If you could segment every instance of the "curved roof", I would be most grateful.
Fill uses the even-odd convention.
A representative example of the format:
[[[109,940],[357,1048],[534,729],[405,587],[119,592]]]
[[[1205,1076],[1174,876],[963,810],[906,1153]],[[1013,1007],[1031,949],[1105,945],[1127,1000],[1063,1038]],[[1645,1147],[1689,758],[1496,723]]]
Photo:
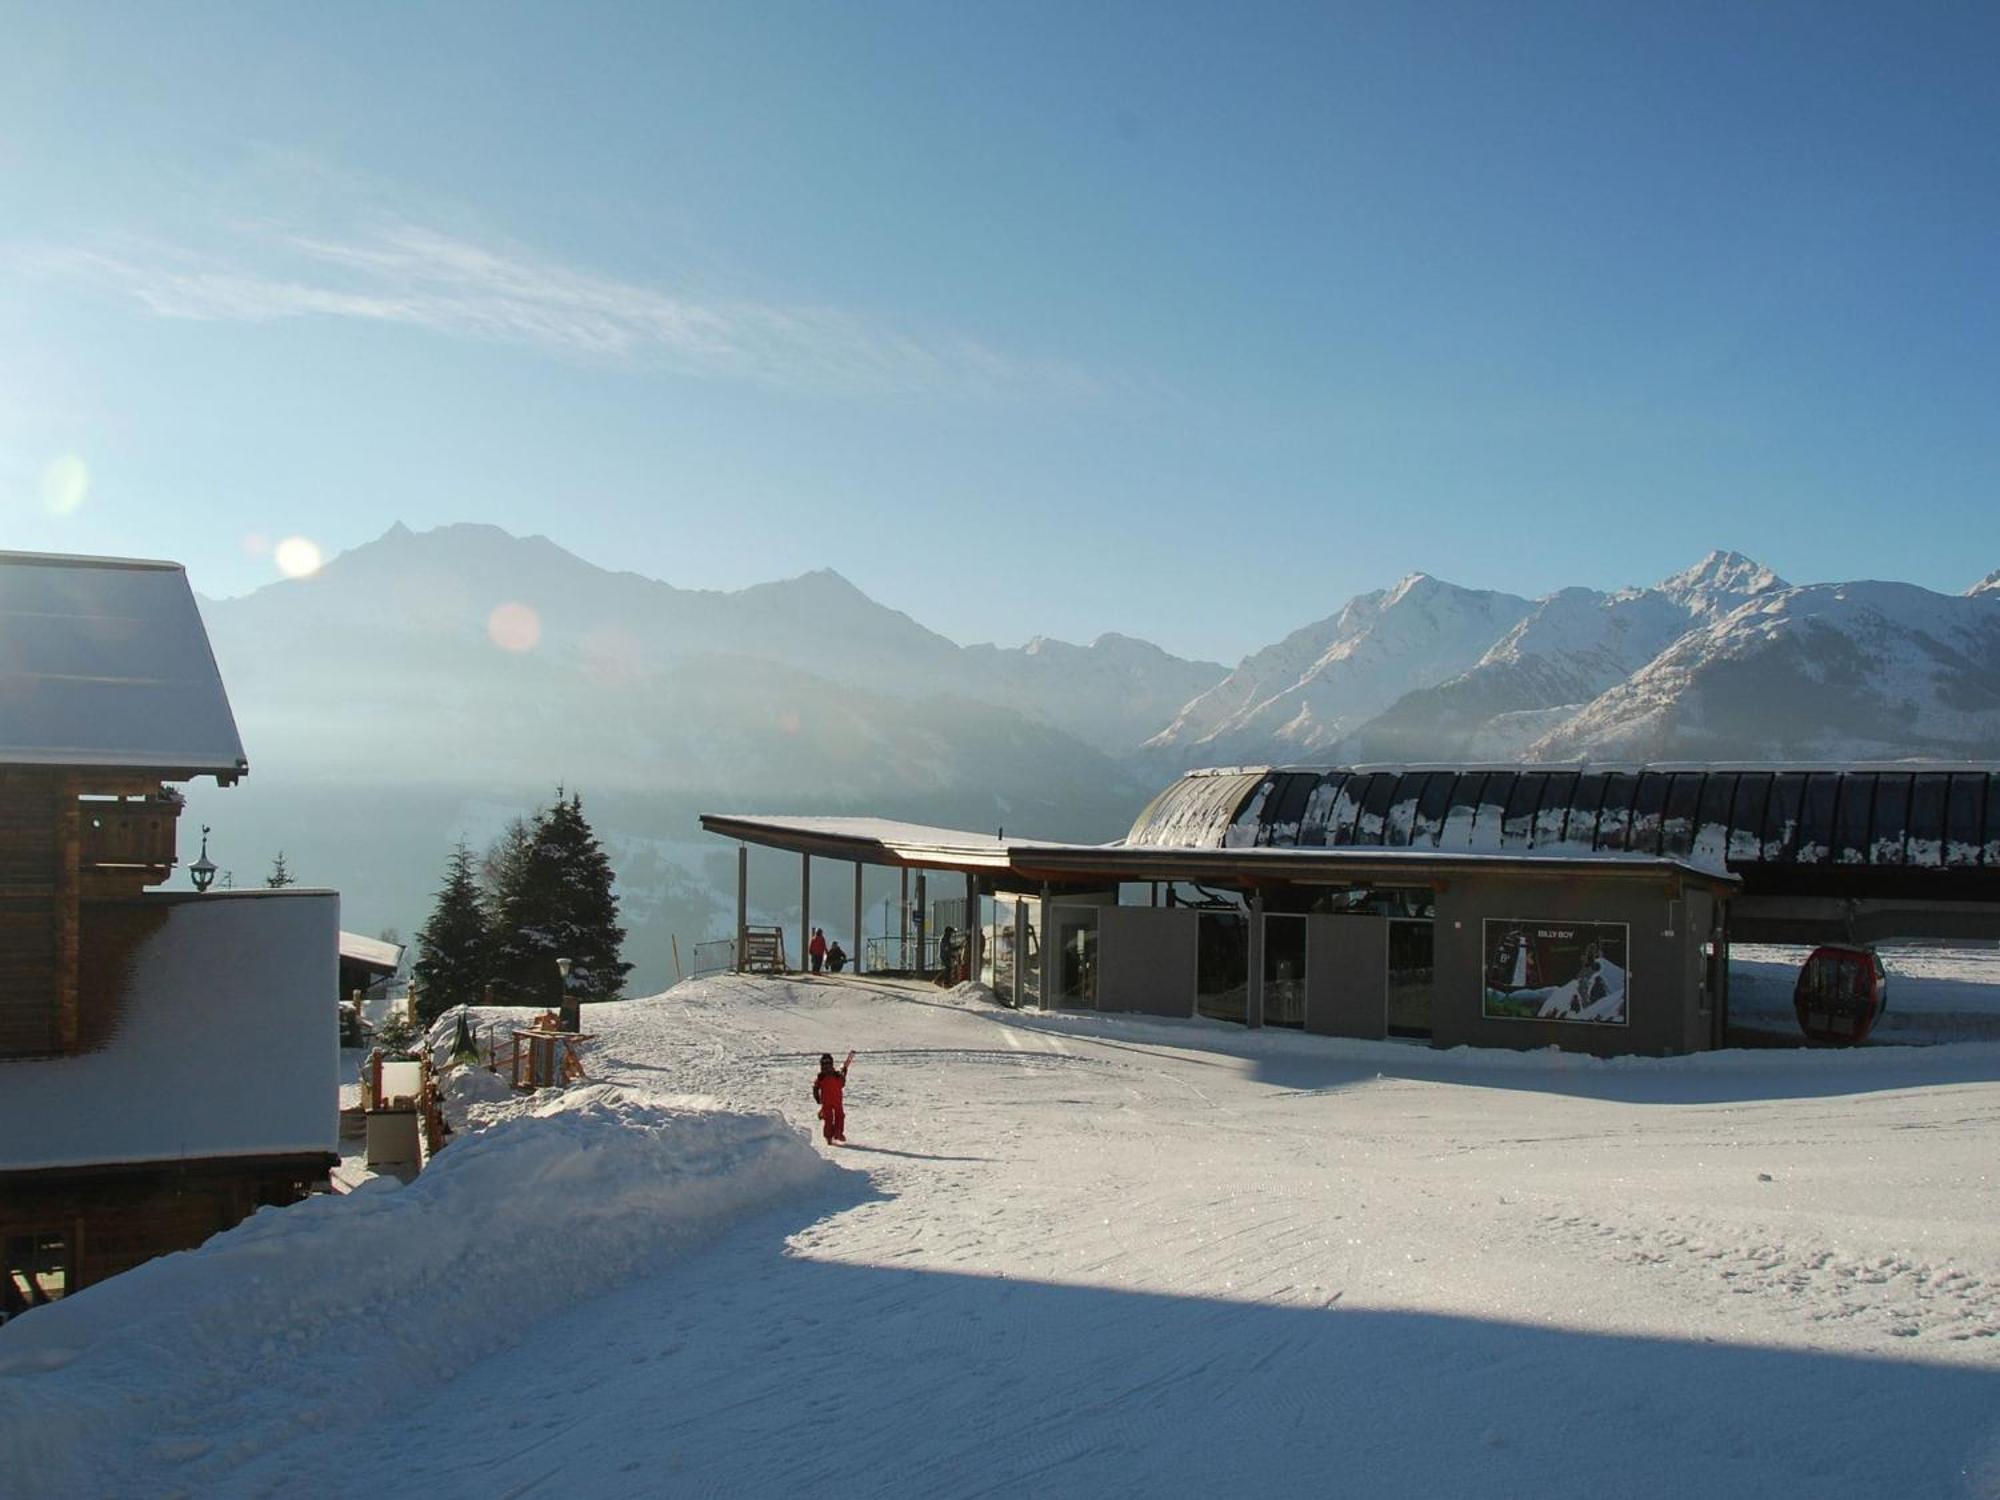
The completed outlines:
[[[1160,794],[1134,824],[1127,843],[1164,844],[1166,833],[1198,832],[1200,847],[1405,848],[1458,852],[1639,853],[1736,871],[1773,866],[1849,866],[2000,871],[2000,765],[1908,761],[1859,765],[1751,765],[1290,767],[1247,773],[1190,772]],[[1239,787],[1244,788],[1229,816],[1217,817],[1215,807]]]

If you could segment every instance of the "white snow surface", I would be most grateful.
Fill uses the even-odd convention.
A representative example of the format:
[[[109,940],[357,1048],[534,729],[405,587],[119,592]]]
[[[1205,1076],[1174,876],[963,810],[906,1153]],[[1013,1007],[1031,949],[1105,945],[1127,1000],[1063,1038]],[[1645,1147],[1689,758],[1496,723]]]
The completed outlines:
[[[358,1422],[399,1420],[411,1395],[508,1346],[547,1312],[592,1296],[714,1233],[720,1225],[832,1174],[797,1131],[776,1116],[727,1113],[702,1100],[645,1100],[605,1083],[484,1107],[488,1128],[448,1146],[408,1188],[379,1177],[355,1194],[265,1210],[196,1250],[168,1256],[0,1327],[0,1473],[8,1499],[223,1490],[258,1456],[315,1432],[342,1438]],[[333,1472],[294,1492],[323,1495],[348,1484],[409,1494],[376,1460],[336,1451]]]
[[[724,976],[583,1015],[601,1088],[525,1110],[452,1147],[408,1190],[261,1214],[241,1230],[0,1329],[0,1472],[34,1474],[40,1495],[115,1491],[61,1488],[59,1459],[163,1493],[335,1496],[982,1495],[2000,1496],[1999,1045],[1748,1051],[1661,1060],[1412,1048],[1189,1023],[1003,1011],[976,989]],[[713,1194],[761,1170],[779,1187],[698,1253],[646,1264],[691,1184]],[[853,1047],[846,1146],[811,1153],[770,1115],[809,1127],[816,1057]],[[721,1174],[679,1171],[681,1130],[717,1132]],[[721,1116],[676,1114],[666,1092],[706,1094]],[[1986,954],[1967,961],[1989,988],[2000,967]]]
[[[216,892],[197,898],[155,896],[142,902],[161,922],[132,955],[116,1028],[100,1048],[73,1056],[0,1060],[0,1171],[292,1153],[331,1153],[335,1149],[338,1045],[336,1005],[339,898],[334,893],[295,890]]]

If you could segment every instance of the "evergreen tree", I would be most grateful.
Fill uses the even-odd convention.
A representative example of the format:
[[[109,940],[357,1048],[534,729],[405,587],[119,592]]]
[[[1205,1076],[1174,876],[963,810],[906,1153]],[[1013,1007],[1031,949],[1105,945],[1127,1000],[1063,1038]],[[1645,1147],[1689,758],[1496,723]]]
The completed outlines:
[[[493,956],[487,907],[475,874],[475,860],[471,849],[461,840],[452,853],[431,915],[417,936],[420,953],[413,970],[416,987],[416,1011],[425,1026],[456,1005],[478,1003],[492,974]]]
[[[516,1003],[553,1005],[560,992],[555,959],[572,959],[569,989],[586,1001],[618,999],[631,966],[620,957],[624,937],[609,862],[581,810],[580,797],[563,798],[559,792],[555,804],[534,819],[517,878],[498,912],[495,942],[498,974]]]
[[[283,889],[296,883],[291,873],[282,848],[277,854],[266,882],[266,887],[272,889]]]
[[[480,863],[480,876],[486,899],[487,910],[497,918],[520,889],[527,866],[528,853],[533,841],[535,827],[543,815],[538,809],[533,815],[515,817],[486,850]]]

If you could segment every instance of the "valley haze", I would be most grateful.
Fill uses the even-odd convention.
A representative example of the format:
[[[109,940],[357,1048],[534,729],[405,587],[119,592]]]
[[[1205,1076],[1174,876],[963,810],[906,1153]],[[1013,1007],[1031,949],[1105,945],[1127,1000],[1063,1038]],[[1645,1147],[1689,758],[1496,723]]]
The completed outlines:
[[[1539,598],[1466,588],[1420,573],[1363,595],[1227,668],[1112,633],[1084,645],[1038,638],[1016,648],[956,644],[827,570],[729,592],[687,589],[586,563],[546,538],[467,523],[418,532],[399,525],[306,576],[201,604],[250,755],[252,775],[225,795],[194,787],[194,816],[215,826],[214,855],[239,883],[256,883],[280,847],[303,881],[340,887],[351,928],[415,930],[454,840],[483,844],[562,785],[581,793],[616,866],[638,994],[672,980],[672,950],[733,928],[734,851],[695,832],[702,810],[856,813],[1070,840],[1113,840],[1167,779],[1193,765],[1363,761],[1982,758],[2000,755],[2000,570],[1955,596],[1885,581],[1793,585],[1751,559],[1722,550],[1649,587],[1563,589]],[[797,912],[793,862],[753,860],[752,906],[775,921]],[[889,876],[872,873],[871,908],[892,891]]]

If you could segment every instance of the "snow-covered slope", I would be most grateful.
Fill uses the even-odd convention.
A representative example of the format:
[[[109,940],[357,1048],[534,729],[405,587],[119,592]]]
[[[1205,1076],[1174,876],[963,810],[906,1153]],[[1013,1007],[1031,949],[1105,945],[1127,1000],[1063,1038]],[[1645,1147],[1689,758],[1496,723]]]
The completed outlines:
[[[572,1500],[648,1496],[1341,1496],[1656,1500],[1992,1496],[2000,1476],[2000,1180],[1991,1169],[2000,1046],[1755,1050],[1662,1060],[1419,1048],[1189,1022],[1003,1011],[964,993],[726,976],[631,1004],[585,1007],[593,1087],[492,1107],[506,1119],[447,1148],[413,1185],[261,1212],[234,1232],[0,1328],[0,1491],[29,1500],[136,1495]],[[847,1096],[849,1146],[809,1146],[813,1057],[859,1048]]]
[[[1691,629],[1715,619],[1753,597],[1785,586],[1775,574],[1737,553],[1719,551],[1654,587],[1605,594],[1582,588],[1563,589],[1537,602],[1532,613],[1484,654],[1469,670],[1434,687],[1418,687],[1352,734],[1341,748],[1344,757],[1359,760],[1423,760],[1515,757],[1567,715],[1549,716],[1561,707],[1580,708],[1638,670]]]
[[[1531,754],[1542,759],[1889,758],[1917,755],[1986,758],[2000,757],[2000,593],[1950,596],[1900,583],[1864,582],[1784,589],[1754,598],[1713,623],[1691,632],[1630,678],[1607,691],[1532,746]]]
[[[1996,569],[1966,591],[1969,597],[1985,594],[2000,594],[2000,569]]]
[[[1240,760],[1297,758],[1327,749],[1411,689],[1432,685],[1467,669],[1533,609],[1529,601],[1510,594],[1464,589],[1420,573],[1407,577],[1391,590],[1359,596],[1335,614],[1250,657],[1210,692],[1188,704],[1169,727],[1148,744],[1151,750],[1185,759],[1224,763]]]
[[[1005,705],[1067,731],[1097,748],[1116,753],[1132,751],[1150,737],[1185,704],[1207,691],[1227,674],[1219,663],[1183,660],[1144,640],[1109,632],[1084,647],[1041,636],[1014,650],[984,644],[967,648],[962,662],[970,683],[989,702]]]

